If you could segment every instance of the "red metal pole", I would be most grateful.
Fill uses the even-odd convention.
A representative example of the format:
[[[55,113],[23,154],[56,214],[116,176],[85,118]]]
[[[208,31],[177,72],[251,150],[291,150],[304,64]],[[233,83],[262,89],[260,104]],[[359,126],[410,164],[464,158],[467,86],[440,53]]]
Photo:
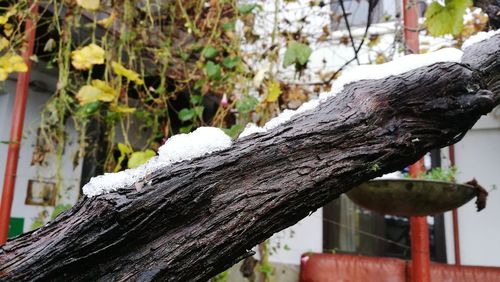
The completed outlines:
[[[30,56],[32,56],[35,42],[36,23],[28,18],[25,22],[25,29],[27,45],[22,54],[24,60],[28,67],[28,71],[23,73],[19,73],[16,87],[16,91],[14,105],[12,112],[12,118],[10,136],[6,166],[5,170],[2,197],[0,205],[0,245],[2,245],[7,241],[8,231],[16,177],[19,154],[27,99],[30,76],[31,64]],[[31,16],[37,15],[38,6],[34,3],[30,8]]]
[[[419,42],[418,23],[419,13],[418,8],[418,4],[416,0],[403,0],[403,6],[404,4],[403,10],[404,28],[405,50],[405,54],[419,54]]]
[[[411,243],[412,265],[412,281],[417,282],[430,282],[430,261],[429,238],[429,231],[426,216],[410,217],[411,235]],[[410,167],[410,175],[414,178],[418,176],[421,172],[426,171],[422,159]]]
[[[411,233],[412,272],[412,281],[417,282],[430,282],[430,262],[429,239],[428,227],[427,223],[426,216],[422,216],[418,217],[410,217]],[[419,54],[419,48],[418,17],[419,17],[417,1],[415,0],[403,0],[404,33],[405,43],[405,50],[407,54]],[[417,177],[420,173],[425,171],[425,167],[422,159],[410,167],[410,174],[413,178]]]
[[[410,218],[411,230],[411,243],[412,265],[412,281],[419,282],[430,282],[430,263],[429,240],[428,227],[426,219],[426,216],[419,216]]]
[[[457,209],[453,209],[452,212],[453,229],[454,243],[454,250],[455,264],[457,265],[461,265],[460,245],[459,232],[458,213]],[[454,145],[450,145],[449,148],[449,152],[450,164],[451,166],[455,166],[455,154]]]

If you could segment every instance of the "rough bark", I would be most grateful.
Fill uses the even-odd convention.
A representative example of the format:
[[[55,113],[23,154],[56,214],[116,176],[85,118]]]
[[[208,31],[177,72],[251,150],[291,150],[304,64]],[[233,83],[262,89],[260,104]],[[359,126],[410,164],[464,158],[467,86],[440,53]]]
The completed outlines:
[[[489,21],[490,26],[494,29],[496,29],[500,28],[500,0],[474,0],[473,3],[475,7],[479,7],[480,8],[488,15]]]
[[[464,64],[440,63],[381,80],[366,80],[348,85],[340,95],[325,102],[314,111],[306,112],[277,128],[266,133],[252,135],[235,142],[232,147],[219,153],[172,165],[154,173],[139,192],[130,187],[92,198],[83,198],[75,207],[44,227],[11,240],[0,249],[0,281],[42,280],[71,280],[75,281],[102,280],[133,280],[204,281],[250,254],[249,249],[278,231],[290,226],[357,184],[414,162],[430,149],[442,147],[457,141],[482,115],[491,111],[500,101],[500,35],[466,49]]]

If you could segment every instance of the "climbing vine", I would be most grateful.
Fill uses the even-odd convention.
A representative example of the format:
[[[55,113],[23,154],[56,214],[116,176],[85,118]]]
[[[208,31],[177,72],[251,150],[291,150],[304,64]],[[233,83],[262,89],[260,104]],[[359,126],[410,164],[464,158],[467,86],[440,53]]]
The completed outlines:
[[[68,127],[76,128],[78,149],[74,156],[73,167],[86,158],[91,159],[97,173],[118,171],[139,166],[155,155],[156,149],[173,134],[190,132],[201,126],[214,126],[222,128],[232,137],[236,137],[250,121],[261,125],[287,108],[296,108],[302,103],[329,89],[331,83],[347,64],[359,62],[359,53],[363,46],[371,52],[380,42],[380,34],[369,32],[375,1],[369,1],[369,11],[360,42],[354,42],[344,4],[341,0],[342,12],[331,12],[329,6],[334,2],[313,0],[304,1],[172,0],[45,0],[11,0],[0,3],[0,81],[7,80],[13,73],[27,71],[27,66],[20,54],[26,47],[24,23],[28,18],[37,23],[35,54],[29,59],[46,67],[57,69],[57,83],[55,91],[42,110],[38,141],[34,151],[33,164],[43,165],[48,154],[56,155],[56,182],[59,190],[62,179],[62,158],[68,143]],[[425,24],[430,34],[437,36],[451,34],[459,44],[467,37],[487,27],[487,18],[480,12],[475,12],[464,22],[461,18],[471,4],[469,0],[449,0],[442,4],[432,3],[427,10]],[[312,53],[326,42],[352,47],[354,57],[333,71],[317,70],[310,66]],[[314,34],[307,27],[308,17],[326,18],[319,31]],[[383,63],[391,58],[388,54],[379,51],[372,63]],[[272,269],[265,258],[259,269],[268,279]],[[278,13],[288,9],[293,16],[290,20]],[[339,37],[333,34],[336,28],[349,31]],[[268,258],[267,245],[262,245],[262,251]],[[38,13],[32,13],[33,4],[38,6]],[[403,51],[393,47],[392,54]]]

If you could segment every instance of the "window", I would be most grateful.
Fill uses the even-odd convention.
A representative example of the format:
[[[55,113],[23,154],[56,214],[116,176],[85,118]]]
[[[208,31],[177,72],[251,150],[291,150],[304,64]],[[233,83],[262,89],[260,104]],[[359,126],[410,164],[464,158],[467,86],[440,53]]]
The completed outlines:
[[[362,208],[353,203],[347,196],[344,195],[326,205],[323,210],[323,246],[324,252],[328,252],[358,254],[370,256],[380,256],[407,259],[411,259],[410,236],[410,223],[408,218],[388,215],[381,215]],[[444,233],[444,223],[442,214],[428,217],[431,260],[438,262],[446,262],[446,257]]]

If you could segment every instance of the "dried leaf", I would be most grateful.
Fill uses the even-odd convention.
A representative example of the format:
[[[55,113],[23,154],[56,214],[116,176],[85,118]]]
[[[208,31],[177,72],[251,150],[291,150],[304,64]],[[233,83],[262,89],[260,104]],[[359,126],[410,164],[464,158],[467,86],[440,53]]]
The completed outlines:
[[[72,63],[73,67],[79,70],[86,70],[90,69],[93,65],[98,64],[104,64],[105,51],[101,47],[93,43],[78,50],[76,50],[71,53]]]
[[[271,81],[273,82],[268,83],[268,94],[266,98],[266,101],[270,103],[276,102],[281,94],[282,93],[281,88],[279,82],[275,81]]]
[[[141,79],[139,74],[133,71],[126,68],[122,65],[116,62],[112,62],[112,66],[113,70],[117,75],[122,76],[126,78],[130,81],[134,81],[137,85],[141,85],[145,82]]]
[[[78,0],[76,1],[79,6],[87,10],[91,11],[95,11],[99,9],[100,5],[100,0]]]

